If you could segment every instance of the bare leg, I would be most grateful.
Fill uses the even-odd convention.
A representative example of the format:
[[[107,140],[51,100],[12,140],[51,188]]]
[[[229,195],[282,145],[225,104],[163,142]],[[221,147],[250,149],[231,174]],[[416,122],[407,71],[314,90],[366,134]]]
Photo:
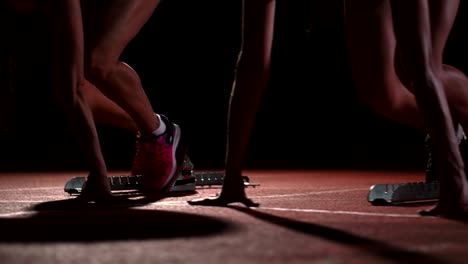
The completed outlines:
[[[108,98],[98,89],[94,85],[87,81],[86,81],[84,85],[83,90],[84,96],[90,107],[91,108],[95,123],[105,125],[122,128],[133,132],[136,134],[138,133],[138,129],[132,118],[119,106],[114,102]]]
[[[237,76],[232,89],[229,107],[228,126],[228,136],[226,162],[226,173],[221,193],[218,197],[211,199],[207,199],[191,201],[189,203],[194,205],[225,206],[231,203],[240,202],[247,206],[259,206],[247,198],[242,177],[242,170],[250,136],[254,126],[256,115],[260,105],[263,94],[268,85],[273,35],[275,7],[276,3],[275,0],[245,0],[244,27],[244,37],[243,46],[237,72]]]
[[[49,24],[52,29],[53,38],[54,62],[54,85],[56,97],[62,105],[67,117],[70,127],[77,137],[79,139],[89,166],[90,173],[84,194],[89,198],[93,200],[100,200],[111,196],[110,189],[110,185],[107,179],[107,169],[101,151],[96,130],[90,110],[84,99],[81,89],[84,83],[83,38],[81,11],[79,0],[71,0],[69,1],[47,1],[45,5],[46,11],[50,19]]]
[[[362,1],[345,1],[345,19],[348,49],[351,65],[360,65],[353,68],[353,76],[362,101],[371,108],[384,116],[403,124],[410,125],[425,131],[420,113],[413,95],[408,90],[410,85],[404,72],[399,65],[394,63],[396,43],[391,20],[391,11],[389,3],[385,1],[375,1],[366,4]],[[465,131],[468,131],[468,109],[465,104],[468,100],[467,78],[462,72],[451,66],[442,64],[444,48],[458,9],[459,0],[430,0],[431,26],[433,49],[432,57],[435,69],[440,73],[440,78],[444,84],[447,98],[456,121],[461,123]],[[384,93],[377,87],[383,87]]]
[[[153,108],[146,95],[139,77],[135,71],[119,60],[124,49],[148,20],[160,2],[159,0],[152,0],[148,1],[138,0],[130,1],[126,0],[103,0],[84,3],[86,44],[86,76],[88,80],[101,90],[106,97],[113,101],[129,114],[143,136],[148,136],[159,127],[159,120],[155,118]]]
[[[98,1],[90,0],[81,0],[84,11],[84,19],[86,42],[86,61],[85,68],[86,78],[93,84],[109,99],[116,104],[112,104],[108,101],[102,102],[99,114],[114,115],[106,118],[113,122],[123,120],[127,122],[129,117],[133,120],[132,124],[127,124],[138,130],[139,137],[137,141],[136,152],[131,173],[144,175],[141,187],[146,192],[167,190],[176,178],[177,166],[176,153],[180,138],[180,128],[165,118],[160,116],[166,125],[166,129],[162,131],[157,130],[161,125],[161,119],[156,117],[151,104],[145,93],[140,79],[137,73],[128,65],[120,61],[121,54],[130,41],[134,38],[151,16],[159,4],[160,0],[102,0]],[[99,109],[95,109],[95,114],[97,115]],[[115,107],[117,104],[123,111]],[[125,111],[129,115],[123,115]],[[152,132],[158,132],[157,136]]]
[[[432,60],[432,44],[429,14],[429,8],[427,0],[416,0],[412,1],[392,0],[392,6],[393,20],[396,38],[401,48],[402,61],[412,81],[415,97],[422,114],[434,147],[434,159],[438,164],[436,173],[439,175],[440,187],[439,203],[432,213],[447,217],[457,217],[468,209],[467,184],[464,171],[464,165],[459,151],[450,111],[443,88],[442,83],[439,79],[438,72],[434,70]]]
[[[450,108],[453,116],[454,121],[458,123],[462,126],[464,131],[468,131],[468,107],[466,107],[468,102],[468,81],[467,77],[464,73],[452,66],[448,65],[443,65],[442,70],[440,75],[443,82],[446,93],[447,100],[450,104]]]
[[[363,102],[382,115],[404,124],[409,124],[421,130],[425,130],[415,99],[408,91],[413,88],[407,72],[401,67],[401,63],[393,63],[396,58],[397,62],[401,57],[395,58],[396,47],[393,26],[391,20],[391,9],[388,1],[373,1],[366,3],[362,1],[346,1],[346,32],[351,64],[358,91]],[[450,109],[456,122],[461,124],[467,132],[468,108],[465,107],[468,101],[468,81],[463,73],[448,65],[442,65],[442,57],[446,41],[458,10],[459,0],[444,1],[440,0],[431,0],[431,27],[433,47],[432,58],[436,72],[438,72],[446,92],[447,99],[450,103]],[[383,87],[384,93],[375,87]]]
[[[345,30],[349,57],[352,68],[352,72],[356,87],[362,102],[381,115],[397,122],[411,126],[421,130],[425,130],[421,115],[413,95],[401,82],[395,70],[395,53],[396,43],[393,31],[393,26],[391,22],[391,9],[388,1],[363,0],[363,1],[345,0]]]
[[[434,63],[434,68],[438,73],[444,85],[445,93],[455,122],[460,123],[465,131],[468,131],[468,109],[466,106],[468,103],[468,79],[464,73],[452,66],[447,65],[443,65],[443,54],[447,40],[457,14],[460,1],[458,0],[429,0],[431,26],[433,51],[432,55],[432,59]]]

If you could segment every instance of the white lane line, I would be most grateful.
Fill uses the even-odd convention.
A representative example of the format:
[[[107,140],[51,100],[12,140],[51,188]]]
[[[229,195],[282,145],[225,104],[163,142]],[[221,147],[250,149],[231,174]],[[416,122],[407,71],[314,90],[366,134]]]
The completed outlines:
[[[337,214],[355,215],[366,216],[373,216],[392,217],[413,218],[421,218],[421,216],[417,214],[403,214],[381,213],[364,212],[350,211],[339,211],[327,210],[309,209],[289,208],[267,207],[263,207],[261,206],[257,208],[251,208],[253,209],[260,210],[264,209],[265,210],[284,211],[293,212],[316,213]]]
[[[315,213],[334,214],[350,215],[369,216],[386,217],[415,218],[422,217],[418,214],[406,214],[384,213],[363,212],[353,211],[343,211],[339,210],[337,211],[331,210],[311,209],[289,208],[269,207],[265,207],[260,205],[260,207],[253,207],[250,209],[260,210],[264,209],[265,210],[281,211],[292,212]],[[168,206],[187,205],[189,204],[185,201],[163,201],[161,202],[157,202],[151,205],[164,205]]]
[[[323,194],[347,192],[360,191],[367,191],[370,189],[366,188],[358,188],[354,189],[340,189],[334,190],[320,191],[301,193],[286,194],[276,195],[268,195],[252,196],[249,198],[277,198],[294,197],[301,196],[316,195]],[[0,192],[6,192],[27,191],[33,191],[54,190],[63,190],[63,187],[37,187],[35,188],[29,188],[7,189],[0,189]],[[46,196],[49,197],[53,197],[51,196]],[[4,202],[5,201],[0,201],[0,202]]]
[[[291,208],[269,207],[265,207],[261,206],[257,208],[250,208],[256,210],[269,210],[273,211],[294,212],[311,213],[334,214],[348,215],[369,216],[385,217],[406,218],[423,218],[418,214],[406,214],[384,213],[363,212],[353,211],[343,211],[337,210],[339,211],[316,209],[311,209]],[[33,215],[36,212],[20,211],[19,212],[7,213],[0,214],[0,218],[7,218],[12,217]],[[157,205],[187,205],[187,207],[191,207],[186,202],[176,201],[171,202],[165,202],[157,203]]]
[[[0,214],[0,217],[3,218],[8,218],[20,216],[26,216],[35,214],[35,212],[21,211],[17,212],[9,213],[4,213]]]
[[[257,208],[250,208],[256,210],[267,210],[280,211],[293,212],[316,213],[339,214],[351,215],[368,216],[392,217],[409,218],[423,218],[417,214],[402,214],[380,213],[365,212],[347,211],[337,211],[329,210],[307,209],[289,208],[267,207],[259,207]],[[0,214],[0,217],[4,218],[20,216],[25,216],[34,214],[34,212],[20,211],[19,212],[7,213]]]
[[[390,217],[397,217],[416,218],[421,216],[417,214],[402,214],[380,213],[365,212],[349,211],[337,211],[329,210],[309,209],[289,208],[269,207],[265,207],[261,206],[258,208],[253,208],[259,210],[263,209],[267,210],[296,212],[313,213],[340,214],[351,215],[371,216]],[[279,198],[292,197],[314,195],[330,193],[344,192],[363,191],[367,191],[368,189],[361,188],[357,189],[342,189],[323,191],[289,194],[275,195],[253,196],[249,197],[253,199],[270,198]],[[153,203],[153,205],[188,205],[186,201],[182,201],[161,201]],[[0,203],[9,203],[13,202],[22,203],[36,203],[45,202],[49,200],[38,201],[40,200],[0,200]],[[0,214],[0,217],[8,217],[20,215],[31,214],[30,212],[16,212],[18,213],[4,214]],[[33,188],[36,189],[58,189],[58,187],[50,187],[48,188]],[[56,199],[58,198],[55,196],[49,198]],[[23,189],[26,190],[32,190],[30,189]]]
[[[42,190],[56,190],[60,189],[62,190],[65,188],[61,187],[33,187],[29,188],[24,188],[6,189],[0,189],[0,192],[7,192],[24,191],[31,191]]]
[[[357,188],[355,189],[342,189],[323,191],[319,191],[302,193],[284,194],[278,195],[274,195],[254,196],[249,197],[251,198],[282,198],[287,197],[304,196],[321,194],[336,193],[346,192],[361,191],[367,191],[370,189],[368,188]]]
[[[40,203],[53,201],[58,200],[62,200],[61,197],[54,196],[50,196],[44,197],[45,196],[40,196],[41,200],[37,199],[33,200],[0,200],[0,203]],[[48,197],[51,199],[44,199]]]
[[[270,195],[250,196],[249,198],[253,199],[272,198],[282,198],[303,196],[316,195],[331,193],[337,193],[359,191],[365,191],[369,189],[359,188],[361,189],[339,189],[335,190],[321,191],[301,193],[286,194],[276,195]],[[58,195],[56,196],[40,196],[41,200],[0,200],[0,203],[24,203],[45,202],[62,198],[65,196]],[[42,188],[14,189],[9,190],[5,189],[0,191],[7,191],[30,190],[42,190],[63,189],[58,187],[46,187]],[[159,201],[154,204],[185,204],[187,201]],[[186,198],[192,198],[191,196]],[[65,197],[69,197],[68,195]]]
[[[318,191],[302,193],[283,194],[273,195],[265,195],[253,196],[249,196],[250,199],[265,198],[282,198],[303,196],[316,195],[322,194],[339,193],[346,192],[363,191],[367,191],[370,189],[368,188],[358,188],[354,189],[341,189],[322,191]],[[198,198],[202,197],[204,195],[199,195]],[[209,197],[215,196],[213,195],[211,196],[206,196]]]

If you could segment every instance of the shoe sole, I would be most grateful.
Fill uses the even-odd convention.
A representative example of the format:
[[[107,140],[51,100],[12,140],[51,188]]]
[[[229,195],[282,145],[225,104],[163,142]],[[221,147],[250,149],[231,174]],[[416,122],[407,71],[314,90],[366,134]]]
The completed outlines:
[[[174,125],[174,136],[172,153],[172,157],[174,161],[171,171],[165,182],[160,189],[160,190],[164,192],[169,190],[172,186],[178,177],[177,173],[176,173],[178,168],[177,151],[180,139],[181,131],[179,126],[175,124]]]

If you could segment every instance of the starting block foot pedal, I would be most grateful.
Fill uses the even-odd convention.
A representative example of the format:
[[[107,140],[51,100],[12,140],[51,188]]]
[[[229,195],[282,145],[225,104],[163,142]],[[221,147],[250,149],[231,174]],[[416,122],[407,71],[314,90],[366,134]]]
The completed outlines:
[[[219,186],[223,185],[225,173],[224,172],[206,171],[200,171],[194,173],[195,177],[196,186],[205,187]],[[242,176],[242,178],[244,182],[244,186],[247,187],[255,187],[261,185],[259,184],[255,184],[250,182],[250,180],[248,176]]]
[[[138,192],[143,176],[139,175],[121,175],[117,176],[109,176],[108,179],[110,183],[111,187],[111,191],[116,192]],[[188,176],[180,176],[174,183],[168,192],[186,192],[195,191],[196,187],[196,178]],[[64,191],[70,194],[80,194],[86,182],[86,177],[80,176],[82,177],[74,177],[65,184]]]
[[[394,205],[408,203],[424,202],[433,201],[437,201],[439,196],[439,182],[413,182],[411,183],[404,183],[382,184],[376,184],[370,187],[370,190],[368,196],[368,200],[371,204],[376,205],[387,205],[389,204]]]
[[[169,191],[170,192],[180,192],[195,191],[197,187],[203,187],[222,186],[224,179],[224,172],[211,172],[213,171],[195,172],[191,171],[189,176],[186,172],[181,174]],[[112,176],[108,177],[110,182],[112,191],[127,192],[138,192],[142,177],[141,175],[122,175],[120,176]],[[83,187],[86,182],[86,177],[74,177],[65,184],[64,191],[70,194],[78,194],[81,192]],[[250,184],[250,179],[246,176],[242,176],[243,178],[245,187],[255,187],[260,185],[251,183]]]

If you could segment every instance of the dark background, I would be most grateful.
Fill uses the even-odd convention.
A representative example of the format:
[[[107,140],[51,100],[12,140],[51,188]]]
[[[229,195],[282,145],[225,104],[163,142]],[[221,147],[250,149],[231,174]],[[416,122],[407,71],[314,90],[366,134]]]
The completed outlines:
[[[265,96],[246,160],[246,168],[339,168],[424,169],[425,163],[424,134],[381,117],[359,104],[351,79],[344,39],[342,1],[335,0],[321,1],[278,1],[273,57],[273,71],[270,86]],[[183,135],[189,144],[189,154],[196,168],[222,168],[224,160],[227,105],[232,82],[232,69],[236,53],[239,22],[239,1],[215,1],[165,0],[137,37],[129,45],[122,58],[139,72],[146,91],[156,112],[165,114],[182,127]],[[9,21],[9,37],[2,38],[1,105],[0,169],[5,170],[45,170],[82,169],[83,165],[75,144],[64,126],[62,114],[49,97],[49,79],[47,73],[48,54],[41,49],[42,34],[39,30],[41,23],[38,17],[27,15]],[[134,139],[132,134],[117,128],[98,126],[104,153],[110,169],[129,169],[134,155]],[[446,61],[464,71],[468,69],[465,34],[467,7],[463,4],[447,48]]]

